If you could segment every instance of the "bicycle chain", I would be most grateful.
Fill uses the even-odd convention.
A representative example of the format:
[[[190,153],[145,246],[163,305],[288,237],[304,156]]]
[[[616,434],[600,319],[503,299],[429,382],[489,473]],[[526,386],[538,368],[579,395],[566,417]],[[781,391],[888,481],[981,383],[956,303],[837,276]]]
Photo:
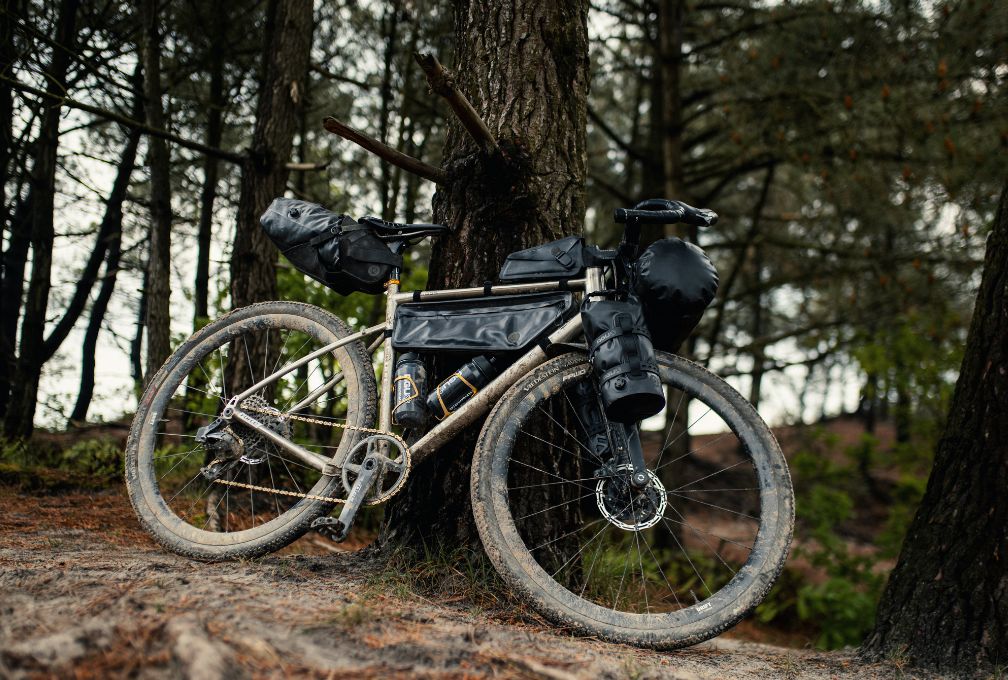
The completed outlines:
[[[411,471],[411,453],[408,445],[399,435],[378,429],[333,422],[329,420],[292,414],[286,414],[281,417],[303,422],[348,430],[355,430],[384,436],[394,439],[401,447],[405,461],[405,470],[401,472],[396,484],[388,490],[364,502],[368,506],[377,505],[386,501],[398,493],[404,485]],[[347,499],[278,489],[217,478],[213,481],[221,484],[250,490],[302,498],[330,503],[346,503]],[[243,406],[244,411],[266,415],[277,416],[273,412],[260,408]],[[233,435],[241,439],[237,434],[232,431]]]

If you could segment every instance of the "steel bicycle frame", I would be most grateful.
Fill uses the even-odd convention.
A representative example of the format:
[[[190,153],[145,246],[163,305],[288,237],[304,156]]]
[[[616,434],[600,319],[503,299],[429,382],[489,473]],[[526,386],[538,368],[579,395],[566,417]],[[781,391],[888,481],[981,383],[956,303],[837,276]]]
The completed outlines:
[[[380,344],[383,348],[378,430],[392,431],[392,376],[396,356],[389,331],[393,327],[396,307],[399,303],[415,300],[477,300],[486,296],[572,290],[592,293],[603,289],[604,280],[602,267],[589,267],[583,278],[563,282],[559,280],[525,284],[507,284],[490,287],[488,291],[480,287],[400,293],[396,281],[387,286],[386,321],[328,344],[293,362],[287,364],[230,399],[222,414],[225,419],[232,419],[263,436],[306,464],[326,474],[335,474],[342,461],[321,456],[283,437],[241,410],[239,404],[260,389],[315,359],[353,342],[375,336],[369,347],[369,356]],[[504,392],[535,368],[545,362],[547,357],[544,349],[537,344],[464,404],[420,438],[410,449],[415,463],[436,451],[460,431],[488,411]],[[582,331],[579,313],[547,337],[550,344],[568,342]],[[343,379],[339,373],[292,406],[290,412],[301,410]]]

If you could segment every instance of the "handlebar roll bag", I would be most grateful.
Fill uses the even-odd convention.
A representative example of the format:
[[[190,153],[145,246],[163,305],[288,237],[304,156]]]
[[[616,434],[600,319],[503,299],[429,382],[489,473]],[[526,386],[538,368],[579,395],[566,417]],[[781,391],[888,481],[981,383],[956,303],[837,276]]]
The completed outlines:
[[[625,300],[589,299],[584,302],[581,309],[583,326],[589,349],[589,358],[598,382],[603,406],[609,419],[620,423],[632,423],[654,415],[665,407],[664,392],[658,372],[658,366],[639,300],[632,295]]]
[[[512,253],[508,255],[499,274],[499,281],[504,282],[518,282],[573,278],[582,274],[585,269],[584,254],[584,240],[577,236],[570,236],[559,240]]]
[[[471,354],[517,352],[527,350],[538,340],[561,326],[577,312],[571,292],[554,293],[496,296],[474,299],[404,303],[397,306],[391,338],[393,347],[398,351],[467,353]]]
[[[716,295],[719,282],[717,271],[705,252],[695,245],[677,238],[666,238],[655,242],[644,251],[635,263],[636,277],[635,290],[643,305],[645,321],[655,348],[674,353],[699,323],[704,312]]]
[[[392,252],[388,246],[375,235],[367,225],[361,224],[346,215],[338,215],[317,204],[295,199],[277,198],[270,205],[260,219],[261,226],[283,255],[300,271],[344,295],[356,292],[381,293],[385,284],[403,263],[401,255]]]

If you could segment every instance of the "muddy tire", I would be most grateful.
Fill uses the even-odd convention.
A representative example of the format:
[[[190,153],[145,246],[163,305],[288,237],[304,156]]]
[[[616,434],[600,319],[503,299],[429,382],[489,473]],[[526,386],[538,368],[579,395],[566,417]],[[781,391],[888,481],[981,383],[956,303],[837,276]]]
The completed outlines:
[[[238,309],[207,325],[184,342],[154,376],[140,401],[128,438],[125,460],[125,478],[130,501],[143,527],[165,548],[191,558],[209,561],[257,557],[282,548],[305,533],[314,519],[330,512],[334,505],[320,500],[277,495],[261,500],[259,518],[252,504],[252,526],[206,528],[211,518],[195,520],[178,510],[178,503],[165,488],[163,466],[159,468],[158,450],[164,450],[168,438],[166,422],[179,411],[188,418],[196,417],[177,407],[179,395],[198,388],[190,386],[194,376],[206,375],[207,362],[238,339],[265,333],[267,349],[271,334],[289,333],[321,346],[353,333],[341,319],[313,305],[289,302],[266,302]],[[376,410],[376,388],[372,366],[362,342],[356,341],[323,356],[343,373],[341,422],[356,427],[373,427]],[[312,475],[301,471],[289,489],[324,497],[343,497],[343,485],[339,477],[325,476],[304,466]],[[339,442],[324,448],[326,455],[344,455],[359,439],[360,433],[344,429]],[[242,481],[247,470],[251,480],[253,463],[266,467],[247,450],[243,459],[232,462],[234,479]],[[186,485],[211,485],[198,476],[206,454],[194,445],[190,467],[197,470],[197,476]],[[251,355],[248,360],[249,383],[271,372],[253,366]],[[276,359],[267,351],[262,363],[271,370],[289,345],[285,342]],[[206,424],[220,411],[222,400],[207,409],[199,424]],[[212,504],[204,501],[203,507],[194,501],[194,511],[206,513]],[[218,396],[209,385],[200,384],[205,395]],[[193,442],[192,434],[175,434],[183,442]],[[227,375],[223,355],[219,363],[221,376]],[[266,485],[275,474],[271,467],[269,476],[261,472]],[[309,391],[307,378],[299,394]],[[281,461],[289,471],[294,461]],[[277,427],[288,427],[276,418]],[[306,436],[298,434],[298,441],[305,441]],[[279,463],[275,476],[281,475]]]
[[[718,635],[752,611],[764,599],[786,560],[792,535],[794,516],[792,488],[786,462],[772,433],[752,406],[731,386],[695,363],[676,356],[658,352],[662,382],[688,395],[696,413],[704,406],[726,425],[725,432],[737,437],[735,449],[720,447],[729,456],[736,449],[743,463],[725,464],[725,472],[689,472],[691,480],[678,487],[661,487],[670,504],[683,497],[703,504],[698,506],[714,524],[698,525],[703,512],[677,509],[684,533],[675,539],[689,559],[687,544],[711,547],[727,569],[717,586],[708,578],[709,593],[700,592],[700,585],[681,586],[671,574],[668,562],[655,557],[657,568],[643,563],[660,551],[642,540],[656,541],[655,526],[636,516],[642,530],[608,526],[601,493],[595,494],[594,461],[582,462],[575,492],[588,500],[572,501],[589,530],[580,535],[591,537],[596,528],[631,548],[618,586],[625,594],[639,562],[644,601],[631,606],[630,598],[617,592],[611,604],[606,598],[616,587],[598,588],[591,584],[592,571],[602,569],[589,559],[591,540],[580,539],[580,547],[557,570],[544,568],[541,552],[558,538],[531,547],[513,496],[528,485],[514,485],[511,460],[522,461],[520,449],[536,448],[523,438],[528,433],[542,446],[544,429],[533,429],[533,415],[546,404],[569,398],[568,388],[580,381],[591,381],[590,367],[582,354],[570,353],[547,362],[513,386],[491,412],[481,432],[472,466],[471,494],[475,520],[489,559],[515,592],[554,623],[582,634],[646,647],[667,649],[688,646]],[[548,452],[537,450],[531,464],[521,464],[546,473],[541,510],[527,510],[537,525],[543,525],[564,482],[563,463],[554,463]],[[744,506],[721,506],[709,500],[726,485],[722,480],[749,473],[753,480],[752,502],[759,507],[759,518]],[[728,511],[740,516],[738,524],[752,523],[752,545],[732,546],[726,532],[733,526]],[[657,589],[648,584],[652,578],[673,590],[692,593],[694,598],[658,599]],[[619,563],[614,568],[600,542],[594,557],[619,575]],[[559,456],[588,456],[577,445],[563,444]],[[699,434],[691,441],[712,443],[718,434]],[[597,500],[600,519],[587,524]],[[729,547],[743,557],[732,567]],[[704,582],[696,557],[688,563]],[[727,536],[715,547],[710,536]],[[576,571],[574,578],[564,582],[563,574]],[[663,499],[658,514],[669,513]],[[693,536],[686,528],[704,527]],[[554,414],[549,417],[569,434]],[[715,470],[707,459],[696,462]],[[637,555],[633,558],[632,545],[637,540]],[[711,573],[720,566],[712,559]],[[603,594],[589,598],[589,591]]]

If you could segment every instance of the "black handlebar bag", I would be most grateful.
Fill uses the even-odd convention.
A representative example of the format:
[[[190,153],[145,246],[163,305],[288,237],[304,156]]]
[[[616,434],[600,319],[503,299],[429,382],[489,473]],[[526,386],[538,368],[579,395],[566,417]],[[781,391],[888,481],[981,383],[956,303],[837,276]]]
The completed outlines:
[[[289,261],[301,271],[345,296],[353,292],[380,293],[396,268],[402,268],[402,256],[395,253],[366,226],[345,215],[337,215],[317,204],[294,199],[276,198],[261,217],[260,223],[272,241]]]
[[[631,295],[625,300],[589,299],[584,302],[581,312],[584,331],[589,348],[589,357],[598,381],[604,409],[609,419],[620,423],[632,423],[654,415],[665,407],[665,397],[658,371],[658,366],[639,300]]]
[[[704,251],[695,245],[676,238],[666,238],[655,242],[644,251],[635,264],[636,281],[635,290],[643,305],[645,319],[654,346],[662,351],[675,352],[699,323],[705,311],[716,295],[719,282],[717,271]]]

